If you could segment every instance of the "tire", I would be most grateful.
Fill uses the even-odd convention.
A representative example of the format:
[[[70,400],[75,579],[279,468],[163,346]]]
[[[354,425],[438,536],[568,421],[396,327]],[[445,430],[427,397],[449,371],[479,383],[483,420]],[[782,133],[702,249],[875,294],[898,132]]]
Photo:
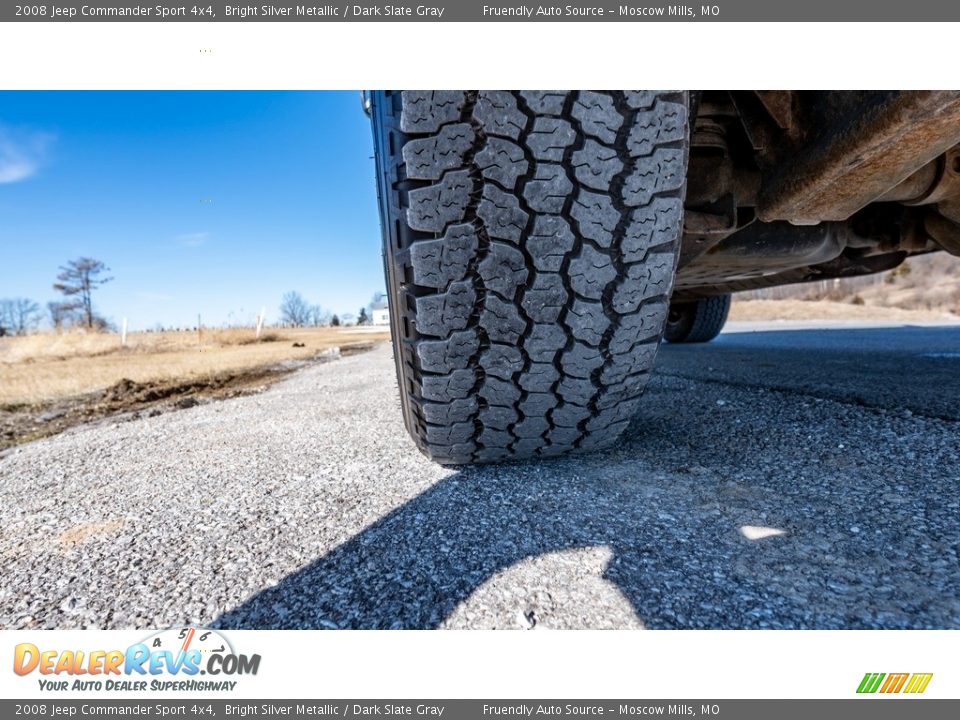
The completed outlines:
[[[387,285],[399,387],[406,426],[421,450],[438,463],[463,464],[525,459],[611,445],[626,428],[652,368],[667,316],[680,235],[687,160],[687,94],[683,92],[604,92],[407,91],[374,93],[371,98]]]
[[[685,303],[671,304],[668,323],[665,332],[665,339],[671,343],[702,343],[711,341],[720,333],[727,320],[731,304],[731,295],[727,294]]]

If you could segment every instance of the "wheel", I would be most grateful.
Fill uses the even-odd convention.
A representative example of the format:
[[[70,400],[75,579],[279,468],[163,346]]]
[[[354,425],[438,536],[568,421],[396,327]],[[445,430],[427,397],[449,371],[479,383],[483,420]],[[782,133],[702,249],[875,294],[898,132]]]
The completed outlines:
[[[701,343],[711,341],[720,333],[726,322],[731,304],[731,295],[727,294],[689,302],[671,304],[667,326],[665,332],[665,339],[672,343]]]
[[[628,91],[603,92],[405,91],[373,93],[371,98],[386,276],[399,387],[406,426],[421,450],[438,463],[457,464],[523,459],[611,445],[626,427],[651,370],[667,316],[680,234],[687,159],[687,94],[683,92]]]

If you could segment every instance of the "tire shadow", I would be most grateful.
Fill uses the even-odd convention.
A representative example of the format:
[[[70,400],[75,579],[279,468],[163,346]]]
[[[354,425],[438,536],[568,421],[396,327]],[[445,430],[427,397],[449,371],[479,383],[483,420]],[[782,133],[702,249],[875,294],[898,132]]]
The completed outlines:
[[[530,557],[605,545],[613,554],[603,576],[627,597],[641,622],[652,628],[960,628],[960,525],[957,521],[956,425],[804,396],[686,378],[668,350],[660,360],[668,372],[653,377],[637,418],[613,450],[529,464],[472,467],[455,472],[328,553],[216,619],[215,628],[436,628],[493,575]],[[805,352],[803,331],[791,332],[789,357],[783,356],[782,338],[749,338],[751,358],[778,367],[781,375],[818,361],[813,349]],[[859,362],[844,381],[869,378],[870,369]],[[729,336],[716,353],[729,352],[737,336]],[[960,378],[943,392],[960,390]]]

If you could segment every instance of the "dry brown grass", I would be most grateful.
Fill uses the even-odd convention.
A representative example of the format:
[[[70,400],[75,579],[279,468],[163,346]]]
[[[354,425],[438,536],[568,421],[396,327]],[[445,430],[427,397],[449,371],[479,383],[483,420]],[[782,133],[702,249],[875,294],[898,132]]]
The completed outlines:
[[[827,301],[879,307],[951,313],[960,317],[960,258],[940,252],[910,258],[894,270],[867,276],[783,286],[742,293],[734,297],[742,300],[782,300]]]
[[[774,321],[779,320],[837,320],[907,322],[913,321],[954,322],[960,319],[960,259],[941,252],[913,257],[892,271],[866,276],[769,288],[735,295],[731,315],[732,320]]]
[[[741,300],[734,296],[729,319],[733,321],[776,321],[780,320],[801,321],[816,321],[911,322],[957,322],[957,316],[947,312],[932,310],[911,310],[895,307],[885,307],[819,300]]]
[[[25,337],[0,339],[0,407],[50,401],[102,390],[125,378],[138,382],[174,379],[194,379],[228,371],[238,371],[273,364],[292,359],[308,359],[324,349],[390,339],[387,329],[357,328],[266,329],[258,342],[253,329],[239,329],[204,330],[200,336],[195,332],[130,333],[126,347],[121,347],[119,334],[73,332],[60,334],[40,333]]]

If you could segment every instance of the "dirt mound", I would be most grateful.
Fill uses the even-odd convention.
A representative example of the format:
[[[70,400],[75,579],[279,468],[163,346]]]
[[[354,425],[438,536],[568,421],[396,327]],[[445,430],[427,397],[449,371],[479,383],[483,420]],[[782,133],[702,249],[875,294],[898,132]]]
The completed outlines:
[[[105,401],[112,402],[120,401],[133,395],[141,385],[125,377],[112,386],[103,391],[103,398]]]
[[[278,363],[236,371],[227,371],[197,377],[139,382],[125,377],[102,391],[76,397],[43,403],[0,406],[0,450],[25,442],[56,434],[74,425],[109,416],[125,414],[127,419],[137,419],[144,411],[151,417],[167,411],[187,409],[208,401],[240,396],[258,392],[295,370],[315,362],[327,362],[371,349],[374,343],[350,346],[342,353],[338,347],[319,352],[312,359],[288,363]]]

